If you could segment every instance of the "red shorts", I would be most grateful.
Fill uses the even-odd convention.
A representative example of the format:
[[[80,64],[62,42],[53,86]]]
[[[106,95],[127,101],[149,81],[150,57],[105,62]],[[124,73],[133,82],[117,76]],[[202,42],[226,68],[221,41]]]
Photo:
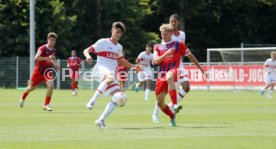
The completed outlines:
[[[128,73],[125,71],[118,71],[117,74],[117,80],[120,81],[127,81],[128,77]]]
[[[155,92],[156,96],[160,94],[161,92],[165,91],[167,94],[168,90],[168,84],[166,79],[166,75],[164,75],[166,74],[162,75],[157,79],[156,83]],[[177,82],[179,80],[180,76],[180,70],[176,69],[172,69],[172,70],[169,71],[172,72],[173,72],[174,76],[174,82]]]
[[[41,82],[43,81],[45,85],[45,83],[49,80],[53,80],[54,79],[53,74],[52,72],[45,73],[41,75],[41,74],[40,72],[35,70],[32,74],[31,81],[31,86],[35,87],[37,85]]]

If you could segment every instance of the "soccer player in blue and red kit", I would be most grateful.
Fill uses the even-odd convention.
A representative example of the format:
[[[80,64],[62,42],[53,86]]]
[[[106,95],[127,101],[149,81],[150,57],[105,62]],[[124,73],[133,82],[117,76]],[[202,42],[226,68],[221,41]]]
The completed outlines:
[[[175,127],[175,122],[176,114],[182,109],[182,105],[177,105],[177,94],[175,84],[180,78],[180,72],[179,68],[180,60],[181,56],[186,56],[201,70],[202,74],[205,74],[203,69],[199,64],[197,60],[186,46],[184,43],[171,40],[172,32],[172,26],[169,24],[164,24],[160,26],[160,30],[162,39],[162,43],[158,44],[154,46],[154,57],[153,62],[157,65],[159,65],[158,80],[157,78],[155,93],[156,94],[158,107],[167,115],[171,118],[170,125],[171,127]],[[165,104],[165,97],[168,91],[172,102],[171,109],[168,104]]]
[[[79,70],[81,66],[81,60],[76,54],[76,50],[72,50],[71,53],[71,57],[68,58],[67,63],[67,67],[71,68],[70,69],[69,73],[70,72],[71,86],[73,93],[72,91],[72,96],[78,95],[77,94],[78,84],[79,74]]]
[[[42,109],[48,111],[52,111],[51,107],[49,106],[54,87],[54,82],[53,69],[52,67],[53,65],[55,70],[59,70],[59,66],[57,65],[55,56],[56,54],[56,49],[54,48],[58,35],[53,32],[49,32],[47,38],[47,44],[43,45],[39,47],[35,56],[36,65],[32,74],[30,83],[29,83],[20,99],[19,106],[22,108],[26,99],[26,98],[31,91],[33,91],[38,84],[43,81],[44,83],[47,87],[47,91],[44,105],[43,105]]]

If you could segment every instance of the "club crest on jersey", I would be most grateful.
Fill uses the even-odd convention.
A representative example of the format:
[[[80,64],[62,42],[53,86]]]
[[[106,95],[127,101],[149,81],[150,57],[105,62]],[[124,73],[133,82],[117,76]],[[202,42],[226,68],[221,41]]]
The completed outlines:
[[[167,48],[166,45],[160,44],[158,47],[158,48],[160,51],[164,51],[168,49]]]

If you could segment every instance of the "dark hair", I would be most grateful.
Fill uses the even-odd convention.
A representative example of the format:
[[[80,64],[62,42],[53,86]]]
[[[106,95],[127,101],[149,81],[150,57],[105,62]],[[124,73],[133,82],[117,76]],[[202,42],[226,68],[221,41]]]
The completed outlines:
[[[148,43],[147,45],[146,43],[146,47],[150,47],[153,48],[153,44],[152,43]]]
[[[74,49],[70,51],[73,52],[73,51],[76,52],[78,51]]]
[[[179,15],[175,14],[173,14],[169,17],[172,18],[174,18],[178,20],[180,20],[180,19]]]
[[[126,30],[125,26],[122,22],[118,21],[116,23],[115,21],[112,25],[112,28],[120,28],[122,30],[123,34]]]
[[[48,39],[52,37],[57,39],[58,37],[58,35],[54,32],[49,32],[47,36],[47,40]]]

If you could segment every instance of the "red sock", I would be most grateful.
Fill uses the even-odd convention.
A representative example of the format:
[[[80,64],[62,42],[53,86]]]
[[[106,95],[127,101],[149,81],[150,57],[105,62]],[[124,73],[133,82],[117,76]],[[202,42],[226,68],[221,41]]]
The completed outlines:
[[[166,105],[165,109],[162,109],[162,111],[172,119],[174,118],[174,114],[170,109],[168,105]]]
[[[28,95],[27,91],[26,93],[25,91],[22,96],[22,99],[25,100]]]
[[[75,89],[75,84],[73,83],[71,83],[71,87],[74,92]]]
[[[51,96],[47,96],[45,100],[44,106],[45,105],[49,105],[49,104],[51,100]]]
[[[177,95],[176,90],[171,90],[170,92],[169,90],[170,99],[171,97],[172,105],[178,104],[177,103]]]
[[[76,81],[75,84],[75,89],[78,89],[78,85]]]

